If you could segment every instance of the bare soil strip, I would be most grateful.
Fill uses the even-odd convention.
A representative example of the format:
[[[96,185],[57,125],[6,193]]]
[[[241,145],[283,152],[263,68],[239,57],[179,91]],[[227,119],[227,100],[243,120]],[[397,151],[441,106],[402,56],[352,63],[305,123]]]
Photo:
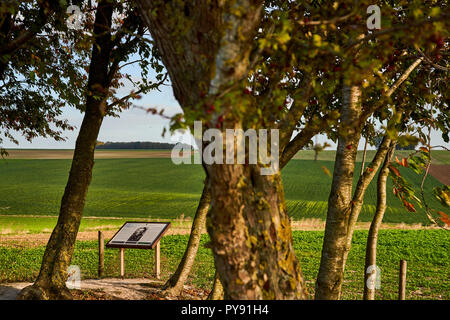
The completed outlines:
[[[47,232],[41,233],[24,233],[7,235],[9,234],[0,234],[0,247],[10,247],[25,248],[46,245],[51,234],[51,229]],[[291,224],[292,230],[309,231],[320,231],[325,229],[325,221],[318,219],[304,219],[299,221],[292,221]],[[103,232],[105,239],[110,239],[115,234],[117,230],[103,230],[102,226],[99,226],[97,231],[86,231],[78,232],[77,240],[82,241],[92,241],[98,239],[98,230]],[[382,224],[382,229],[403,229],[407,230],[430,229],[435,229],[438,227],[430,226],[425,227],[420,224],[416,224],[410,225],[402,223],[396,224]],[[179,226],[171,227],[165,235],[180,235],[190,234],[191,228],[190,223],[184,223]],[[368,230],[370,226],[370,222],[358,222],[356,228],[360,230]],[[206,232],[204,229],[203,231],[204,235]]]
[[[140,158],[171,158],[171,150],[150,150],[146,149],[138,150],[129,150],[126,149],[122,150],[95,150],[95,159],[117,159]],[[20,150],[12,149],[7,151],[9,155],[5,159],[73,159],[73,150],[54,150],[50,149],[34,150],[28,150],[24,149]]]
[[[429,173],[436,179],[442,183],[446,185],[450,185],[450,165],[436,165],[432,164],[430,167]]]

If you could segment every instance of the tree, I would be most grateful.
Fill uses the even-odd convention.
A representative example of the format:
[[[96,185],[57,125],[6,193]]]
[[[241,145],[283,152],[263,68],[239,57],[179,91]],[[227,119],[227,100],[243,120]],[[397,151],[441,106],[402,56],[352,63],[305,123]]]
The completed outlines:
[[[186,249],[181,261],[178,265],[177,269],[173,275],[169,279],[164,286],[167,291],[167,294],[175,296],[179,295],[189,274],[197,253],[202,233],[204,229],[206,220],[206,215],[210,206],[210,194],[207,187],[207,182],[206,182],[194,217],[188,242]],[[215,275],[215,283],[214,288],[219,281]],[[213,296],[217,298],[217,295]]]
[[[62,131],[75,129],[65,120],[58,119],[62,112],[61,108],[65,105],[76,107],[82,98],[83,90],[73,84],[82,82],[82,69],[65,49],[65,45],[61,40],[60,33],[68,31],[64,22],[65,12],[59,2],[49,1],[7,1],[0,4],[0,128],[4,137],[0,137],[0,148],[4,138],[17,142],[14,136],[15,131],[21,133],[30,141],[37,136],[50,137],[56,140],[63,140]]]
[[[244,119],[244,112],[251,117],[249,125],[255,125],[255,114],[262,118],[260,121],[267,126],[280,129],[280,169],[282,169],[299,150],[310,142],[311,138],[335,121],[338,115],[336,111],[325,107],[332,98],[328,91],[323,91],[320,84],[326,80],[332,86],[335,80],[333,75],[327,75],[322,70],[325,64],[321,58],[330,56],[328,48],[322,48],[320,43],[309,38],[294,37],[290,34],[301,35],[297,29],[305,29],[301,32],[309,32],[308,26],[297,26],[297,22],[303,17],[304,12],[295,7],[295,4],[277,1],[272,1],[266,4],[264,26],[254,39],[253,44],[253,67],[245,79],[246,85],[240,94],[247,98],[248,105],[237,110]],[[193,255],[198,245],[199,236],[191,237],[181,264],[176,272],[166,285],[171,294],[176,294],[182,287],[184,277],[180,277],[181,273],[187,275],[191,264],[186,261],[193,261]],[[216,116],[214,111],[217,111],[217,119],[225,119],[224,114],[219,109],[216,102],[211,106],[209,101],[199,110],[185,109],[183,117],[200,118],[205,117],[208,125],[215,126],[211,121]],[[195,222],[202,219],[199,212],[206,215],[207,210],[197,210],[193,225],[192,235],[198,234],[195,228],[201,228],[202,224]],[[314,52],[321,59],[313,63],[307,53]],[[183,115],[176,115],[176,127],[184,124],[178,121]],[[204,92],[200,92],[200,97],[205,97]],[[222,121],[218,125],[222,128]]]
[[[336,48],[334,37],[344,34],[342,28],[336,31],[336,23],[351,21],[345,25],[351,30],[354,22],[362,18],[355,13],[339,15],[346,7],[328,8],[326,12],[334,17],[326,21],[322,16],[324,8],[315,11],[306,5],[276,1],[266,1],[266,11],[271,13],[268,19],[263,19],[261,30],[254,41],[259,45],[254,47],[250,60],[257,70],[241,78],[249,80],[241,93],[235,89],[240,85],[230,81],[220,97],[245,97],[238,103],[243,106],[234,110],[243,120],[244,128],[261,125],[255,122],[260,121],[267,127],[275,123],[281,134],[280,151],[281,149],[280,167],[284,166],[301,147],[307,144],[313,136],[331,124],[336,118],[337,103],[335,102],[339,95],[334,92],[340,76],[340,66],[335,64],[342,48]],[[166,52],[169,56],[165,62],[167,69],[173,68],[171,76],[173,82],[179,82],[173,90],[177,99],[186,102],[187,97],[183,97],[183,91],[189,83],[205,85],[202,89],[191,90],[189,95],[195,101],[183,108],[184,115],[179,115],[179,119],[184,117],[187,123],[193,119],[205,118],[209,127],[226,128],[227,113],[223,111],[225,103],[208,95],[208,69],[216,60],[198,46],[215,47],[211,37],[195,39],[195,31],[201,28],[195,25],[195,19],[189,6],[179,3],[180,7],[167,9],[180,19],[187,19],[190,26],[194,23],[194,27],[181,33],[180,39],[162,39],[162,33],[179,32],[176,26],[171,25],[169,17],[161,18],[165,14],[153,18],[147,17],[152,33],[160,33],[161,40],[158,46],[160,50],[185,52],[187,61],[181,62],[181,72],[177,71],[175,59],[170,52]],[[184,78],[179,73],[185,74],[190,66],[199,74],[198,65],[206,65],[205,70],[206,80],[195,80],[196,76]],[[185,43],[190,41],[197,44],[192,53]],[[141,8],[158,10],[158,4],[151,7],[141,3]],[[292,135],[303,123],[305,127],[291,140]],[[374,69],[379,68],[380,59],[370,65]],[[252,114],[253,122],[246,120],[248,114]],[[255,121],[255,114],[269,115],[266,117],[257,116]],[[363,59],[366,69],[372,70]],[[252,104],[250,100],[257,101],[259,104]],[[224,110],[228,112],[233,108],[229,107]],[[360,41],[368,41],[372,36]],[[290,60],[284,56],[295,57]],[[356,45],[350,41],[350,47]],[[264,58],[258,60],[258,54]],[[225,263],[219,261],[219,267]],[[290,79],[285,82],[280,79]],[[191,58],[199,62],[194,63]],[[158,40],[158,35],[153,36]]]
[[[371,114],[385,104],[372,99],[377,96],[368,95],[369,99],[363,96],[361,91],[364,86],[369,89],[371,78],[367,74],[357,77],[347,74],[343,81],[341,121],[337,130],[338,144],[332,187],[328,204],[327,220],[320,268],[316,286],[316,291],[315,295],[317,299],[339,299],[346,260],[350,249],[353,230],[361,209],[365,191],[385,156],[390,138],[395,135],[389,134],[389,140],[385,137],[374,159],[359,180],[352,197],[353,173],[357,147],[363,125]],[[440,30],[439,24],[433,25],[431,17],[436,17],[436,14],[430,14],[421,22],[423,26],[420,32],[423,38],[419,37],[415,33],[415,39],[409,39],[403,32],[392,34],[386,38],[377,38],[377,32],[364,36],[360,31],[355,31],[351,47],[355,49],[354,55],[358,61],[364,61],[364,55],[373,50],[372,55],[381,59],[388,47],[382,48],[381,53],[376,53],[376,47],[363,45],[366,39],[377,39],[377,44],[401,35],[402,39],[397,45],[398,49],[388,56],[378,73],[392,78],[387,81],[396,81],[389,89],[381,89],[377,99],[385,100],[391,96],[407,78],[414,69],[424,61],[424,57],[417,58],[418,50],[413,50],[415,56],[413,62],[399,75],[398,71],[391,73],[399,64],[397,56],[406,50],[411,50],[411,43],[419,47],[429,42],[429,33],[423,33],[424,29]],[[409,20],[408,14],[399,16],[392,11],[392,22],[414,25],[418,24],[417,20]],[[421,4],[416,3],[405,11],[413,15]],[[434,9],[434,13],[440,13],[438,6]],[[379,32],[386,36],[389,32],[385,31]],[[343,64],[347,66],[346,61],[350,60],[343,59]],[[392,41],[388,43],[393,45]]]
[[[5,71],[8,67],[8,65],[16,52],[25,47],[29,46],[30,42],[35,39],[37,34],[42,30],[49,19],[55,13],[60,16],[63,8],[59,2],[49,1],[44,0],[28,3],[13,0],[11,1],[3,2],[0,6],[0,79],[4,79]],[[18,15],[19,12],[24,15],[22,17]]]
[[[129,95],[119,99],[114,96],[115,88],[120,87],[120,63],[127,60],[129,56],[137,50],[148,57],[148,46],[141,40],[144,30],[135,11],[126,5],[116,5],[107,0],[103,0],[98,3],[93,24],[92,51],[90,61],[83,121],[77,139],[71,168],[62,200],[58,221],[47,244],[38,278],[33,285],[25,288],[19,293],[19,299],[71,299],[71,294],[65,286],[67,275],[66,270],[70,263],[89,185],[91,180],[94,161],[94,152],[100,127],[105,116],[112,113],[117,106],[125,107],[129,104],[128,100],[137,96],[134,92]],[[155,86],[143,79],[139,92],[146,92]],[[125,15],[124,21],[120,19],[117,27],[113,27],[113,12],[117,12],[119,16]],[[144,68],[149,64],[145,61]],[[84,48],[85,43],[79,45]],[[85,40],[91,41],[90,37]]]
[[[363,298],[366,300],[374,300],[375,294],[376,283],[374,283],[379,275],[377,272],[376,258],[378,234],[384,215],[386,208],[386,184],[389,173],[389,166],[393,156],[396,142],[392,140],[382,166],[378,175],[377,184],[377,204],[373,219],[370,226],[367,240],[365,261],[364,274],[364,291]],[[369,273],[369,267],[372,266],[371,273]]]
[[[173,83],[174,94],[183,109],[185,117],[190,117],[195,111],[208,110],[212,113],[210,127],[245,129],[251,127],[245,122],[251,111],[247,108],[252,98],[244,93],[243,82],[248,76],[253,38],[258,30],[262,12],[262,2],[239,1],[233,4],[201,1],[194,4],[188,2],[136,1],[149,28]],[[211,207],[207,219],[207,226],[215,259],[215,264],[224,288],[225,298],[239,299],[250,298],[304,298],[305,294],[299,263],[293,251],[289,220],[286,212],[279,173],[269,177],[260,175],[260,165],[222,164],[204,164],[208,179],[208,188],[211,194]],[[238,111],[243,117],[236,116]]]
[[[375,297],[375,286],[373,282],[380,275],[372,274],[378,271],[376,264],[377,244],[378,234],[386,208],[386,182],[389,175],[394,183],[393,192],[408,212],[417,212],[412,202],[416,202],[418,206],[423,207],[426,202],[424,196],[421,201],[415,194],[415,190],[400,173],[399,167],[412,169],[417,173],[422,173],[430,159],[429,149],[431,149],[430,129],[427,136],[424,131],[431,126],[439,128],[445,140],[449,131],[447,99],[445,97],[447,93],[446,86],[442,86],[442,77],[449,71],[442,68],[438,68],[428,63],[410,75],[408,80],[397,94],[396,105],[403,112],[398,125],[398,131],[402,133],[393,138],[378,177],[377,184],[377,201],[376,210],[368,234],[364,273],[364,299],[372,301]],[[398,150],[397,144],[410,145],[417,145],[419,141],[429,148],[421,148],[401,160],[395,157],[395,162],[391,164],[395,150]],[[426,214],[430,217],[430,210],[426,209]],[[441,114],[437,117],[433,109]],[[420,193],[423,196],[423,182]],[[435,219],[431,218],[432,223],[436,223]]]
[[[314,152],[314,161],[317,162],[318,156],[318,154],[324,150],[325,149],[332,146],[329,143],[325,142],[323,143],[325,144],[314,144],[313,148]]]

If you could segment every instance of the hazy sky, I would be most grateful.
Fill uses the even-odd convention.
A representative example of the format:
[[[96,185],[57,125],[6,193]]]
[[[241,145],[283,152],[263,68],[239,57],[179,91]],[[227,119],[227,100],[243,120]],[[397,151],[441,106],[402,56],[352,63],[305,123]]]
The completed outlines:
[[[98,140],[104,142],[109,141],[118,142],[141,141],[166,142],[171,142],[175,143],[181,141],[190,143],[192,140],[188,134],[175,134],[172,137],[168,131],[164,137],[162,136],[163,128],[168,128],[169,120],[163,118],[157,115],[148,114],[140,108],[132,108],[121,112],[120,118],[106,117],[103,122],[99,135]],[[67,119],[77,130],[64,132],[67,141],[62,141],[58,142],[48,138],[36,138],[30,143],[19,134],[14,135],[19,142],[19,146],[4,138],[3,148],[34,148],[57,149],[73,149],[83,116],[79,111],[73,108],[66,107],[61,118]],[[143,96],[141,100],[135,101],[136,105],[143,107],[155,107],[159,109],[164,108],[165,114],[170,115],[181,112],[178,102],[174,98],[171,85],[161,87],[160,91],[153,91],[148,94]],[[450,144],[445,143],[438,132],[433,132],[432,137],[432,145],[444,145],[450,149]],[[118,91],[119,97],[129,94],[132,86],[126,86]],[[327,141],[333,145],[330,149],[335,149],[336,145],[323,136],[319,136],[318,140],[320,143]],[[131,65],[127,71],[134,76],[138,77],[138,70]],[[360,141],[359,149],[363,148],[364,141]],[[137,60],[133,58],[129,61]]]

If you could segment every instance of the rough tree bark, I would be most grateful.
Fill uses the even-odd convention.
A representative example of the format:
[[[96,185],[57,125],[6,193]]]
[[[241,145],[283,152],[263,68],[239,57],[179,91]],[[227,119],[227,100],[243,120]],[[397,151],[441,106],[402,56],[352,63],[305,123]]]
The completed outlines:
[[[207,300],[222,300],[224,295],[223,288],[222,284],[219,278],[219,273],[218,275],[217,269],[215,272],[213,286],[211,291],[207,298]]]
[[[386,208],[386,185],[389,172],[389,165],[392,160],[396,144],[393,140],[390,145],[382,167],[378,175],[377,184],[377,202],[376,211],[370,226],[367,240],[365,261],[364,274],[364,292],[363,296],[364,300],[374,300],[375,296],[375,290],[373,287],[369,288],[367,282],[370,276],[367,272],[368,266],[376,266],[376,262],[377,244],[378,234],[384,215]],[[372,270],[376,273],[376,267]]]
[[[204,165],[209,180],[208,187],[211,194],[211,206],[207,218],[207,226],[216,265],[223,286],[225,299],[297,299],[306,297],[305,289],[298,260],[294,253],[289,219],[287,215],[280,173],[269,176],[261,176],[259,165],[227,164]],[[193,3],[186,1],[170,2],[141,0],[136,2],[158,48],[172,81],[174,94],[185,112],[194,110],[205,103],[205,93],[212,103],[221,99],[225,120],[221,129],[246,129],[231,111],[239,101],[224,101],[221,94],[226,90],[238,97],[243,92],[235,85],[248,76],[249,58],[254,35],[259,25],[262,11],[262,1],[211,2],[206,0]],[[215,127],[218,123],[218,114],[214,114],[210,125]]]
[[[62,200],[58,220],[47,245],[38,277],[33,285],[25,288],[20,293],[17,299],[71,299],[72,296],[65,284],[67,277],[67,269],[71,260],[88,189],[91,179],[94,162],[94,151],[99,131],[106,112],[106,98],[104,92],[108,87],[108,65],[110,61],[111,41],[111,32],[105,32],[105,28],[110,29],[113,7],[108,1],[100,1],[96,14],[94,30],[96,40],[92,50],[92,55],[89,72],[88,88],[103,98],[95,99],[93,95],[87,95],[86,110],[76,143],[71,169]]]
[[[206,181],[203,190],[192,225],[189,240],[185,252],[181,261],[178,266],[176,271],[166,283],[165,286],[168,295],[176,296],[180,294],[188,277],[196,256],[200,242],[202,232],[205,226],[206,217],[210,204],[210,195],[207,187],[207,183]]]
[[[290,223],[285,206],[283,188],[279,174],[271,176],[263,176],[253,168],[246,168],[236,165],[229,165],[209,171],[213,203],[208,218],[207,225],[215,258],[215,264],[225,291],[225,299],[290,299],[305,298],[304,286],[299,263],[293,250]],[[227,185],[226,190],[222,185]]]

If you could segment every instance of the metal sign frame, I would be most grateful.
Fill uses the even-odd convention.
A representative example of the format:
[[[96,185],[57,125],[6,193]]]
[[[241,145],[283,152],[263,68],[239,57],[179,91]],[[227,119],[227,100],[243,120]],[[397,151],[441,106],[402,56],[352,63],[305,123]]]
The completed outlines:
[[[108,242],[105,247],[112,248],[123,248],[146,249],[154,249],[157,245],[161,239],[164,234],[166,233],[170,226],[170,222],[158,222],[138,221],[126,221],[121,227],[113,236]],[[130,223],[134,223],[139,224],[139,223],[146,224],[163,224],[165,225],[154,240],[151,245],[128,244],[124,243],[123,244],[111,243],[114,238],[118,235],[125,226]]]

